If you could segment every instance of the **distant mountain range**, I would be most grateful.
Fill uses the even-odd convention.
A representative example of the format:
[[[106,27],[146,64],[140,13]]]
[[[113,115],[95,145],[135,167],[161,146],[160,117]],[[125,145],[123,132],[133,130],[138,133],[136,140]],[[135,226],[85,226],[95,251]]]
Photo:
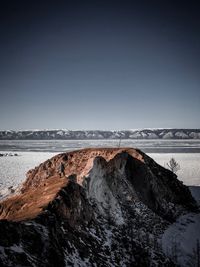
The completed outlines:
[[[153,129],[131,130],[108,131],[100,130],[41,130],[34,130],[12,131],[13,130],[0,131],[0,140],[52,140],[56,139],[65,140],[78,140],[101,139],[159,139],[200,139],[200,129],[166,129]]]

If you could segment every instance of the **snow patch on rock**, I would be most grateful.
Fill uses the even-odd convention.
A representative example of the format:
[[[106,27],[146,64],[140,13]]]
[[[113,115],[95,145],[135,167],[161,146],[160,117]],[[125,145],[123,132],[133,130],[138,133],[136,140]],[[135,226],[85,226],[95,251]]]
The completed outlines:
[[[174,137],[172,132],[169,132],[163,135],[163,139],[172,139]]]
[[[103,158],[99,157],[95,158],[93,167],[89,174],[85,179],[85,185],[88,189],[86,190],[88,198],[93,200],[96,204],[98,209],[103,216],[107,217],[107,215],[111,216],[111,218],[113,218],[115,222],[116,223],[120,225],[124,223],[124,222],[121,209],[117,199],[116,198],[113,194],[108,184],[107,179],[106,172],[106,168],[102,168],[104,167],[102,166],[106,164],[106,162]]]
[[[195,257],[194,252],[196,248],[197,244],[197,240],[200,240],[200,213],[189,213],[179,217],[178,220],[167,228],[162,237],[162,248],[166,255],[170,257],[175,261],[182,267],[190,266],[194,266],[193,261]],[[195,187],[190,189],[195,191],[193,195],[196,199],[199,204],[200,196],[200,187]]]
[[[175,136],[179,138],[188,138],[188,135],[182,131],[179,131],[175,133]]]

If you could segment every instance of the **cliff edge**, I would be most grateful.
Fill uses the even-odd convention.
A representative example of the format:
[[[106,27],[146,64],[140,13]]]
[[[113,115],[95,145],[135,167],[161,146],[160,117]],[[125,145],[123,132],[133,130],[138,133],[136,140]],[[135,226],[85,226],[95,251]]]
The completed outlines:
[[[0,202],[0,266],[7,266],[130,266],[176,266],[173,262],[165,256],[159,243],[159,237],[167,226],[175,220],[178,216],[188,212],[197,210],[197,205],[187,187],[182,184],[172,172],[160,166],[144,153],[138,150],[130,148],[92,148],[60,154],[46,161],[27,173],[27,178],[23,185],[19,194]],[[60,174],[61,164],[63,169]]]

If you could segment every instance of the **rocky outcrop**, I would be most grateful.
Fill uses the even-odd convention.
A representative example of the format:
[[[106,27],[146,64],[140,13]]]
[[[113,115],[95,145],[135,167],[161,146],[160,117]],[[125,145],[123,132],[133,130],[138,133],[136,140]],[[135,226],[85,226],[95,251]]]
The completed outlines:
[[[168,224],[185,212],[197,210],[197,205],[186,186],[176,179],[176,175],[158,165],[150,158],[140,151],[128,148],[102,148],[98,149],[88,149],[60,154],[45,162],[27,173],[27,179],[22,186],[21,193],[7,199],[0,203],[0,266],[136,266],[176,266],[173,262],[164,255],[159,244],[159,236]],[[64,166],[64,173],[58,174],[61,161]]]
[[[8,157],[19,156],[17,153],[0,153],[0,157]]]

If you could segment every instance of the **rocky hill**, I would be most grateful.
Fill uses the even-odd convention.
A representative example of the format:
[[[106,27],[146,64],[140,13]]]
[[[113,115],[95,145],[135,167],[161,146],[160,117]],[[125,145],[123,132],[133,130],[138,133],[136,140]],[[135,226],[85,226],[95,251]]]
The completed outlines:
[[[197,211],[197,205],[187,187],[182,184],[173,173],[160,166],[141,151],[129,148],[94,148],[60,154],[46,161],[27,173],[27,179],[22,186],[20,193],[0,202],[0,266],[143,266],[177,266],[163,253],[159,242],[159,238],[165,228],[180,215],[190,211]],[[64,167],[60,174],[60,166]]]
[[[141,130],[129,130],[113,131],[91,130],[74,131],[64,130],[47,130],[13,131],[0,131],[0,140],[52,140],[56,139],[60,140],[72,140],[103,139],[120,139],[118,138],[127,139],[200,139],[200,129],[145,129]]]

